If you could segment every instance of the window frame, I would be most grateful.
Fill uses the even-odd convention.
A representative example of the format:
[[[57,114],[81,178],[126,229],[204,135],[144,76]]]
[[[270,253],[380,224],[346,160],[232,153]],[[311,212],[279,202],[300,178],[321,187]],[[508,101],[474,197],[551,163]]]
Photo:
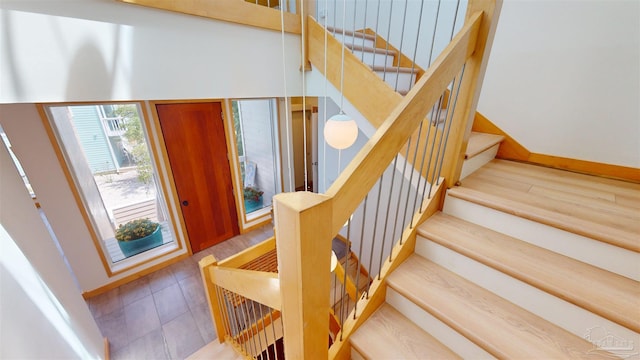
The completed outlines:
[[[150,263],[162,260],[161,263],[171,262],[174,258],[190,252],[185,239],[185,229],[178,219],[171,189],[170,169],[168,172],[168,160],[165,152],[159,147],[165,144],[157,137],[161,135],[157,121],[151,121],[148,109],[149,104],[145,101],[98,101],[94,102],[73,102],[37,104],[46,131],[56,153],[60,167],[63,171],[68,184],[100,259],[106,274],[110,278],[137,268],[142,268]],[[74,106],[107,105],[114,105],[117,104],[131,104],[136,106],[147,144],[156,182],[157,197],[162,199],[166,208],[168,217],[167,221],[174,238],[172,243],[162,245],[131,257],[116,262],[112,261],[96,227],[93,217],[86,206],[83,193],[79,186],[66,154],[51,113],[50,108]]]

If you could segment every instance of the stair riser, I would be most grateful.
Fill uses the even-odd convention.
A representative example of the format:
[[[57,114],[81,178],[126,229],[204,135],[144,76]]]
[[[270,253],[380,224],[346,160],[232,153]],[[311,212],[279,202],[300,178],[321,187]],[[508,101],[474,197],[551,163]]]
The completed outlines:
[[[332,35],[334,35],[334,37],[344,44],[360,46],[374,48],[375,46],[375,41],[371,39],[367,38],[364,39],[364,45],[363,42],[363,38],[361,37],[356,36],[356,37],[346,34],[345,35],[343,39],[342,33],[338,32]]]
[[[640,335],[622,326],[554,296],[458,253],[422,237],[418,236],[415,249],[416,253],[434,262],[515,304],[563,328],[577,336],[583,338],[590,333],[591,329],[595,332],[603,330],[620,338],[632,341],[638,340]]]
[[[447,194],[443,211],[445,213],[538,246],[575,259],[635,280],[640,282],[640,254],[589,238],[506,213],[451,196]]]
[[[411,74],[407,73],[397,73],[392,69],[390,69],[385,72],[376,70],[376,74],[395,90],[399,92],[408,92],[414,84],[415,80],[415,76]]]
[[[466,359],[495,359],[495,357],[488,353],[465,337],[418,306],[410,300],[403,296],[392,288],[388,287],[386,293],[386,302],[392,306],[418,326],[430,334],[450,349],[454,350],[457,354]]]
[[[393,66],[394,56],[376,52],[375,54],[372,52],[356,50],[352,50],[353,54],[364,63],[369,66]]]
[[[499,148],[499,144],[497,144],[477,155],[469,159],[464,160],[461,174],[460,179],[462,180],[473,173],[492,160],[496,157]]]

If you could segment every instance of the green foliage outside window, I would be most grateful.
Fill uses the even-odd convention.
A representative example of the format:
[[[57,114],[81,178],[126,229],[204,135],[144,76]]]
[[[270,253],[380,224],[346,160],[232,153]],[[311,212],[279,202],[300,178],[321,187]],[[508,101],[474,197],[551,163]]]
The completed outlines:
[[[139,117],[136,105],[132,104],[128,104],[126,105],[118,105],[114,110],[115,115],[124,118],[126,121],[126,131],[124,135],[125,139],[132,145],[131,154],[135,162],[139,180],[146,185],[151,184],[153,176],[153,169],[151,165],[151,161],[148,149],[146,144],[145,137]]]

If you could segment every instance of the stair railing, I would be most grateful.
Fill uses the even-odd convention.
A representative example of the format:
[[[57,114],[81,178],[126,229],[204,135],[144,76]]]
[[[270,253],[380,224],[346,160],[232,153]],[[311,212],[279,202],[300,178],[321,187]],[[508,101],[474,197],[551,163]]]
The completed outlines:
[[[285,354],[286,358],[349,358],[348,337],[384,299],[385,286],[380,286],[388,272],[412,252],[416,225],[425,217],[439,208],[443,188],[457,182],[483,75],[487,60],[485,49],[489,49],[501,3],[493,0],[469,2],[464,26],[411,90],[391,111],[378,129],[324,195],[304,192],[279,194],[274,199],[274,209],[278,259]],[[341,315],[342,334],[329,350],[327,336],[330,326],[326,314],[330,307],[330,259],[332,239],[340,233],[346,234],[359,254],[358,261],[368,264],[372,276],[348,317]],[[384,190],[393,195],[397,202],[385,204]],[[443,110],[446,115],[443,121],[433,121]],[[359,83],[365,89],[369,84]],[[367,214],[373,214],[373,221]]]
[[[275,252],[275,237],[267,240],[233,256],[219,262],[211,255],[202,259],[199,264],[213,323],[220,342],[229,341],[235,349],[246,357],[264,360],[282,359],[282,348],[283,338],[279,284],[277,269],[277,258]]]

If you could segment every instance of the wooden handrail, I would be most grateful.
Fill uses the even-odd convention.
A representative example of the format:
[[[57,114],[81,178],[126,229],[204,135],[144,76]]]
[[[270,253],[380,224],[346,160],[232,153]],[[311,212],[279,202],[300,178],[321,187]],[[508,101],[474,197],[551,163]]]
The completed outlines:
[[[344,56],[344,84],[343,95],[353,104],[361,104],[358,109],[367,120],[375,127],[379,127],[391,112],[400,102],[403,96],[394,91],[390,86],[379,79],[378,75],[356,57],[350,50],[346,50]],[[309,60],[336,88],[340,89],[341,77],[341,59],[343,44],[327,32],[327,74],[324,74],[325,49],[325,29],[313,19],[308,19]],[[349,79],[359,79],[357,82]],[[363,81],[368,86],[362,86]]]
[[[261,303],[277,310],[281,310],[280,282],[277,273],[265,272],[230,268],[218,267],[213,267],[209,269],[213,283],[232,292]]]
[[[194,0],[186,1],[164,0],[118,0],[122,2],[181,13],[257,27],[270,30],[281,31],[282,27],[281,22],[281,16],[284,15],[284,31],[288,33],[301,34],[301,20],[298,15],[286,12],[283,14],[278,10],[240,0]]]
[[[458,73],[469,57],[475,50],[476,40],[482,17],[482,12],[478,11],[469,20],[411,90],[389,116],[326,192],[334,201],[332,228],[332,233],[337,233],[344,224],[346,220],[358,206],[394,157],[426,116],[431,107],[438,99],[452,80]]]

